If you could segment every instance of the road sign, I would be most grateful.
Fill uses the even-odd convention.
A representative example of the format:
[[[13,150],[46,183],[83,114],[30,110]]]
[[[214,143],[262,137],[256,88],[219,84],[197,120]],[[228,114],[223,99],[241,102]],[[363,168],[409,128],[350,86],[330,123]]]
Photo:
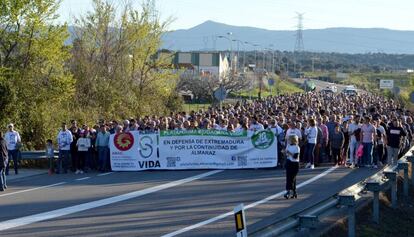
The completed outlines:
[[[394,88],[394,80],[385,80],[381,79],[380,82],[380,89],[390,89]]]
[[[410,96],[410,100],[413,104],[414,102],[414,90],[413,92],[411,92]]]
[[[236,237],[247,237],[247,232],[245,216],[244,210],[244,206],[242,203],[234,208],[234,213],[236,228]]]
[[[395,95],[398,95],[400,92],[400,88],[398,87],[394,87],[393,86],[392,91]]]
[[[217,100],[221,101],[225,100],[227,96],[227,93],[226,89],[222,86],[221,86],[216,90],[214,92],[214,96]]]
[[[268,79],[268,84],[269,86],[273,86],[275,84],[275,80],[271,78]]]

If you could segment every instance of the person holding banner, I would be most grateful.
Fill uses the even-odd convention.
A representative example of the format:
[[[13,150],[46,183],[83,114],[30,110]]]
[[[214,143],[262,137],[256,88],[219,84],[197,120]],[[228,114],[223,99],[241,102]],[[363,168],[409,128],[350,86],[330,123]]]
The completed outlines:
[[[298,144],[299,143],[299,139],[297,135],[292,135],[287,139],[289,139],[288,146],[287,144],[286,150],[286,154],[287,158],[286,163],[286,194],[283,196],[287,199],[292,198],[297,198],[296,185],[296,177],[298,173],[299,169],[299,164],[300,148]]]

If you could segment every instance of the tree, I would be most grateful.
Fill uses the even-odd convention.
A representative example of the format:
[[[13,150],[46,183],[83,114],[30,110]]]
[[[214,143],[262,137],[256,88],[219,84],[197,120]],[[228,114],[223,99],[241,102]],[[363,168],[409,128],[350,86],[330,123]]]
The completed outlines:
[[[39,0],[35,1],[27,0],[16,1],[12,0],[3,0],[0,4],[0,86],[9,96],[7,102],[2,98],[2,103],[6,104],[7,109],[1,112],[0,118],[4,122],[12,122],[16,123],[28,148],[40,148],[46,139],[55,136],[56,128],[67,112],[67,101],[71,98],[73,91],[73,80],[65,65],[70,56],[68,47],[63,44],[68,36],[67,26],[54,24],[57,17],[56,12],[60,4],[54,0]]]
[[[118,19],[115,7],[111,3],[99,0],[94,0],[94,10],[76,20],[75,36],[71,66],[76,82],[76,99],[79,111],[85,108],[100,117],[119,117],[136,116],[147,113],[162,114],[173,108],[169,108],[172,98],[177,98],[175,87],[178,76],[172,72],[169,57],[158,53],[158,49],[161,43],[161,36],[165,31],[169,21],[161,22],[154,14],[150,1],[145,2],[140,10],[136,10],[129,4],[125,4]]]

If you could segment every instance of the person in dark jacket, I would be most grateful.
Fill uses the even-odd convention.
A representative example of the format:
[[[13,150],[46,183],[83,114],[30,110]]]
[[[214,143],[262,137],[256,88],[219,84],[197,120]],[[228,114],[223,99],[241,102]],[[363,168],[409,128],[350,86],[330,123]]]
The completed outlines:
[[[340,128],[340,125],[336,123],[335,128],[333,134],[332,133],[330,137],[332,154],[336,167],[342,163],[341,152],[342,149],[344,145],[345,140],[344,135]]]
[[[5,170],[8,163],[8,155],[7,144],[4,138],[3,139],[3,134],[0,130],[0,191],[4,191],[7,187],[6,183],[6,179]]]

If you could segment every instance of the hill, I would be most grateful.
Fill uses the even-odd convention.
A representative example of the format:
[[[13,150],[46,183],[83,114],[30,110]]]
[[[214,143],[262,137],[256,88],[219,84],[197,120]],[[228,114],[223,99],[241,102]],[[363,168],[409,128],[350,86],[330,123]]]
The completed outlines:
[[[328,28],[326,29],[308,29],[303,31],[304,46],[306,51],[318,52],[357,53],[370,53],[405,54],[414,54],[414,31],[403,31],[378,28]],[[295,43],[295,31],[280,30],[269,30],[251,27],[235,26],[225,24],[212,21],[207,21],[192,28],[173,31],[166,33],[163,38],[164,43],[163,48],[174,50],[188,51],[191,50],[228,50],[230,46],[229,40],[216,37],[220,35],[227,36],[227,32],[232,32],[231,38],[246,42],[250,42],[261,45],[262,48],[266,48],[273,44],[275,49],[282,51],[293,51]],[[253,50],[256,48],[250,44],[244,44],[239,43],[239,49]],[[237,50],[237,42],[232,42],[233,50]]]

